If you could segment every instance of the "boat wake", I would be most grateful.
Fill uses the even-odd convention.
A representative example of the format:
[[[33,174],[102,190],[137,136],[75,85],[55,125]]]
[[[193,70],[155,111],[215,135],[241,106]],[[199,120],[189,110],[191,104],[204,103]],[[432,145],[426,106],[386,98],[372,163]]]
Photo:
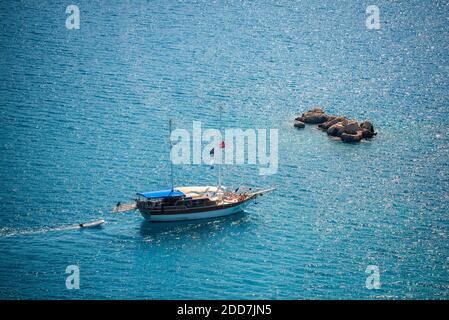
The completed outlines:
[[[91,222],[82,223],[75,225],[64,226],[52,227],[44,227],[36,229],[22,229],[16,230],[18,229],[2,228],[0,230],[0,237],[8,237],[26,235],[30,235],[34,234],[45,233],[53,231],[61,231],[81,229],[96,227],[100,227],[106,221],[102,220],[91,221]]]

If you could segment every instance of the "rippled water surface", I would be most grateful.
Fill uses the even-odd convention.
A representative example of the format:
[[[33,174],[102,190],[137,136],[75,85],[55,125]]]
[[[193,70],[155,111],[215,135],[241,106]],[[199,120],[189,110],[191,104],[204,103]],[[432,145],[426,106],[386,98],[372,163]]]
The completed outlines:
[[[80,30],[66,30],[65,4],[52,1],[1,1],[0,12],[0,298],[12,299],[145,298],[271,298],[275,299],[322,298],[412,298],[447,299],[449,294],[449,218],[448,109],[449,42],[447,1],[375,1],[380,8],[381,30],[368,30],[365,25],[366,1],[320,1],[203,1],[113,1],[107,2],[77,1],[81,12]],[[223,127],[279,129],[279,168],[275,175],[260,176],[257,165],[226,166],[223,170],[225,185],[274,186],[278,189],[242,214],[222,219],[172,224],[147,224],[137,212],[114,216],[108,213],[116,201],[129,201],[137,191],[155,190],[169,186],[169,165],[166,141],[168,119],[173,117],[176,127],[192,129],[192,121],[202,121],[203,127],[218,128],[217,105],[224,106]],[[355,118],[372,120],[379,134],[375,139],[355,145],[336,143],[312,126],[300,131],[292,128],[292,118],[313,105],[322,105],[327,112]],[[216,172],[205,165],[175,167],[176,184],[197,185],[216,183]],[[367,265],[376,265],[380,268],[381,288],[373,291],[365,287]],[[67,265],[80,266],[80,290],[67,290],[65,286]],[[101,228],[80,230],[64,227],[101,218],[107,221]]]

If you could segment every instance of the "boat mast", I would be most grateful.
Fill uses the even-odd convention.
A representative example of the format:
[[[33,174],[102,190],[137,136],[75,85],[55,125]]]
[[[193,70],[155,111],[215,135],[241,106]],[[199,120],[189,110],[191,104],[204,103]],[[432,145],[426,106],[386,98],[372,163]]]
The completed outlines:
[[[221,187],[221,163],[223,158],[222,154],[222,150],[223,151],[221,147],[222,145],[223,139],[222,139],[218,148],[220,148],[220,152],[219,153],[221,158],[219,159],[218,164],[218,189],[222,188]],[[219,126],[220,136],[222,132],[222,107],[223,106],[219,105]]]
[[[170,168],[171,186],[171,190],[173,193],[174,189],[174,185],[173,172],[173,163],[171,158],[172,144],[171,139],[172,125],[172,121],[173,120],[169,119],[169,136],[168,136],[170,148],[169,158],[170,162]]]

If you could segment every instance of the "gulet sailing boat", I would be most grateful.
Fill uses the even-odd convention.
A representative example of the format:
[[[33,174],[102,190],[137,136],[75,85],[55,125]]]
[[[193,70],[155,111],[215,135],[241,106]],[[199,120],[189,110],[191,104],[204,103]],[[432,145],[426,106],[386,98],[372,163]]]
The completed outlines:
[[[144,218],[149,221],[173,221],[201,219],[219,217],[231,215],[242,211],[254,200],[259,196],[275,189],[258,190],[240,193],[234,192],[227,192],[223,187],[205,186],[195,186],[193,187],[177,187],[172,189],[152,192],[138,193],[139,198],[136,201],[136,206]]]
[[[148,192],[139,192],[135,200],[135,204],[117,204],[113,212],[119,212],[138,209],[143,217],[148,221],[155,222],[164,222],[202,219],[227,216],[241,212],[252,202],[258,197],[269,192],[274,190],[275,188],[248,190],[241,187],[232,192],[227,190],[221,184],[221,167],[218,163],[218,186],[191,186],[173,187],[173,165],[170,160],[171,168],[171,189]],[[224,148],[224,142],[221,142],[219,147]],[[171,132],[171,121],[170,119],[170,134]],[[170,140],[170,150],[172,145]]]

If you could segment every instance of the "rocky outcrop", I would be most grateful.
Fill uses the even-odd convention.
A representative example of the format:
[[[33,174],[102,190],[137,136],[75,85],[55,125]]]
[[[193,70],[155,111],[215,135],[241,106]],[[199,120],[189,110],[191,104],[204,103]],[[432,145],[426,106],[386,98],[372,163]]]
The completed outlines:
[[[305,112],[299,117],[295,118],[294,126],[297,128],[304,128],[306,123],[309,124],[318,124],[318,128],[327,132],[327,135],[340,138],[344,142],[358,142],[364,139],[368,139],[373,137],[377,134],[374,130],[374,126],[370,121],[366,120],[360,123],[354,120],[348,120],[346,117],[342,116],[327,115],[321,108],[317,107]]]

